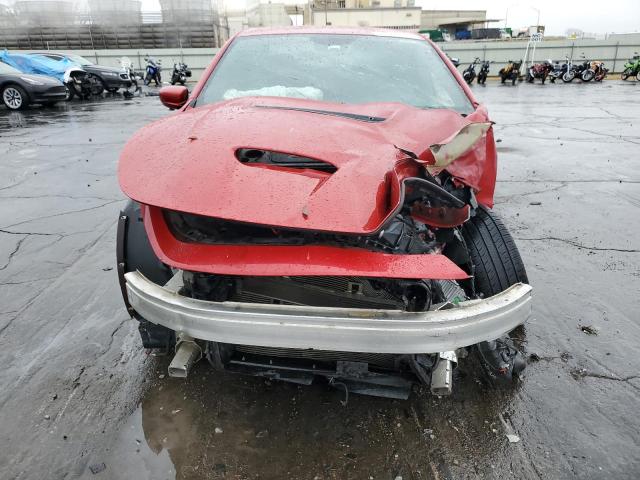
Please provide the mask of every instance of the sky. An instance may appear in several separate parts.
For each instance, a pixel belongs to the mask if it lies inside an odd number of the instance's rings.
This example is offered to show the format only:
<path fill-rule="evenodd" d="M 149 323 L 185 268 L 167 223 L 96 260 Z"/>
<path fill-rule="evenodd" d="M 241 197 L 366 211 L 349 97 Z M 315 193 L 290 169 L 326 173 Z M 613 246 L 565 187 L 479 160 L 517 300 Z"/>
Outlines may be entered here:
<path fill-rule="evenodd" d="M 509 26 L 516 29 L 535 24 L 538 16 L 536 9 L 540 11 L 540 24 L 546 26 L 546 35 L 564 35 L 568 29 L 576 29 L 595 34 L 640 32 L 640 0 L 537 0 L 533 1 L 503 0 L 416 0 L 416 4 L 425 9 L 474 9 L 487 10 L 487 19 L 502 19 L 495 26 L 503 27 L 505 16 L 507 16 Z M 159 0 L 142 0 L 144 10 L 159 10 Z M 293 4 L 304 3 L 305 0 L 273 0 L 273 3 L 282 2 Z M 244 0 L 225 0 L 233 6 L 241 5 Z"/>

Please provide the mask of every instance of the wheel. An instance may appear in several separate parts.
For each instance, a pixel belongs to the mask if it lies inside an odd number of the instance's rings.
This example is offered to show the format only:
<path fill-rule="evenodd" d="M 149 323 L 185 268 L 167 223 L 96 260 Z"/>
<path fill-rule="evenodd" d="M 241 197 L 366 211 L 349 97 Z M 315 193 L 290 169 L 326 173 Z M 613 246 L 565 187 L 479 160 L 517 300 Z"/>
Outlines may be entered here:
<path fill-rule="evenodd" d="M 484 206 L 479 206 L 476 211 L 476 215 L 463 225 L 462 234 L 470 254 L 471 261 L 474 266 L 474 284 L 476 292 L 488 296 L 492 296 L 503 291 L 515 283 L 529 283 L 525 268 L 518 250 L 513 239 L 504 224 L 496 214 Z"/>
<path fill-rule="evenodd" d="M 67 101 L 71 101 L 75 95 L 75 89 L 65 84 L 65 89 L 66 95 L 64 100 Z"/>
<path fill-rule="evenodd" d="M 527 73 L 527 77 L 526 79 L 528 83 L 533 83 L 534 81 L 534 77 L 530 74 L 532 73 Z"/>
<path fill-rule="evenodd" d="M 572 82 L 575 77 L 575 72 L 571 71 L 572 72 L 565 72 L 562 77 L 563 82 L 568 83 Z"/>
<path fill-rule="evenodd" d="M 636 80 L 640 81 L 640 71 L 638 71 L 638 73 L 636 75 Z"/>
<path fill-rule="evenodd" d="M 463 225 L 462 234 L 468 249 L 473 269 L 475 292 L 486 297 L 495 295 L 518 283 L 529 283 L 525 268 L 517 248 L 508 230 L 496 214 L 481 205 L 476 211 L 476 215 Z M 513 380 L 525 367 L 526 363 L 510 337 L 505 336 L 499 339 L 478 344 L 476 350 L 483 368 L 491 383 L 495 385 L 511 385 Z"/>
<path fill-rule="evenodd" d="M 157 258 L 149 242 L 141 216 L 140 207 L 138 203 L 130 201 L 120 213 L 118 228 L 116 254 L 118 262 L 124 264 L 123 271 L 118 275 L 137 270 L 148 279 L 160 285 L 164 285 L 173 275 L 171 269 Z M 152 324 L 136 313 L 132 313 L 139 322 L 139 330 L 144 348 L 158 348 L 167 350 L 175 344 L 175 332 L 163 326 Z"/>
<path fill-rule="evenodd" d="M 8 85 L 3 89 L 2 94 L 2 99 L 5 106 L 11 110 L 19 110 L 23 109 L 27 106 L 29 102 L 29 98 L 27 94 L 23 88 L 17 85 Z"/>
<path fill-rule="evenodd" d="M 506 76 L 501 76 L 501 84 L 505 84 L 506 80 Z"/>
<path fill-rule="evenodd" d="M 105 87 L 102 80 L 98 77 L 91 74 L 87 77 L 90 83 L 90 91 L 92 96 L 99 96 L 105 91 Z"/>
<path fill-rule="evenodd" d="M 587 70 L 586 70 L 582 73 L 581 78 L 584 82 L 588 82 L 592 80 L 595 76 L 595 72 L 593 70 L 589 69 Z"/>
<path fill-rule="evenodd" d="M 544 75 L 541 78 L 541 83 L 544 85 L 547 78 L 547 75 L 542 74 Z"/>
<path fill-rule="evenodd" d="M 631 74 L 632 72 L 630 68 L 626 68 L 621 74 L 621 78 L 622 80 L 626 80 Z"/>

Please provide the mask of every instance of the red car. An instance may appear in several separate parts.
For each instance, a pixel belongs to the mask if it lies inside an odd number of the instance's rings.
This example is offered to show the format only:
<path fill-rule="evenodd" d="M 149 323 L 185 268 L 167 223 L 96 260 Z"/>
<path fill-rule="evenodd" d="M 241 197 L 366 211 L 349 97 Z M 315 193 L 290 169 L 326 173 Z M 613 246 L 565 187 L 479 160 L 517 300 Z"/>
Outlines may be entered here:
<path fill-rule="evenodd" d="M 132 201 L 120 215 L 117 256 L 122 293 L 130 314 L 138 320 L 143 347 L 175 352 L 168 375 L 185 377 L 194 363 L 204 357 L 216 368 L 309 385 L 318 376 L 350 392 L 405 398 L 414 382 L 426 383 L 434 394 L 449 394 L 458 358 L 472 352 L 493 379 L 511 380 L 525 365 L 507 334 L 527 319 L 531 309 L 531 291 L 520 255 L 504 225 L 491 210 L 496 176 L 496 150 L 491 122 L 447 57 L 431 42 L 418 34 L 361 29 L 254 29 L 236 35 L 221 49 L 190 96 L 185 86 L 164 87 L 159 94 L 163 104 L 179 112 L 140 130 L 125 147 L 118 166 L 121 188 Z"/>

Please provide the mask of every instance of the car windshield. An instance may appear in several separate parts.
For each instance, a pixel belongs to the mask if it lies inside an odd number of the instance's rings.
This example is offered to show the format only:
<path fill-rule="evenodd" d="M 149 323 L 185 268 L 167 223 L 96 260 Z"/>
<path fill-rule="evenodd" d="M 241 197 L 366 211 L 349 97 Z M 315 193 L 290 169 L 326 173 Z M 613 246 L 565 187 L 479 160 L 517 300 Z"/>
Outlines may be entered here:
<path fill-rule="evenodd" d="M 20 74 L 23 72 L 21 72 L 15 68 L 4 63 L 0 61 L 0 74 Z"/>
<path fill-rule="evenodd" d="M 428 42 L 417 39 L 349 34 L 292 34 L 288 35 L 265 35 L 241 37 L 234 41 L 206 83 L 195 104 L 202 105 L 245 96 L 276 96 L 311 99 L 332 102 L 357 104 L 379 102 L 398 102 L 421 108 L 450 108 L 462 113 L 470 113 L 473 109 L 471 102 L 436 51 Z"/>

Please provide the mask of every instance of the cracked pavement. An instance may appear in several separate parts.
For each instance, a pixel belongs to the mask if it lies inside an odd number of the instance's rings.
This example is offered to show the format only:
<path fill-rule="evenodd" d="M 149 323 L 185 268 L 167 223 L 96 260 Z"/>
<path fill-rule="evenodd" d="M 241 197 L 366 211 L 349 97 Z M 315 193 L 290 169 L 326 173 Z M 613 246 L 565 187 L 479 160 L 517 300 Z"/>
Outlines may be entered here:
<path fill-rule="evenodd" d="M 142 125 L 169 114 L 155 98 L 92 101 L 21 113 L 0 112 L 0 386 L 0 479 L 201 479 L 216 478 L 251 479 L 395 479 L 526 478 L 635 479 L 640 477 L 640 324 L 638 320 L 640 272 L 640 178 L 636 159 L 640 133 L 639 84 L 611 80 L 596 84 L 498 86 L 473 87 L 478 98 L 487 105 L 494 121 L 500 162 L 495 206 L 516 238 L 534 288 L 534 316 L 520 334 L 529 359 L 525 376 L 514 389 L 493 390 L 472 363 L 461 360 L 453 396 L 437 399 L 419 388 L 407 402 L 352 395 L 343 408 L 343 393 L 321 385 L 303 387 L 217 373 L 201 362 L 186 381 L 165 377 L 168 358 L 148 356 L 141 348 L 136 328 L 122 305 L 115 269 L 115 233 L 118 210 L 125 204 L 115 176 L 118 155 L 127 139 Z M 107 469 L 94 475 L 88 467 L 103 463 Z M 598 334 L 586 335 L 580 326 L 589 326 Z M 506 434 L 519 436 L 519 443 L 510 443 Z"/>

